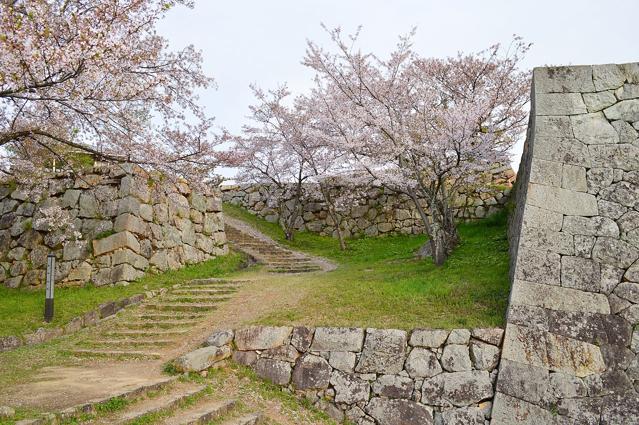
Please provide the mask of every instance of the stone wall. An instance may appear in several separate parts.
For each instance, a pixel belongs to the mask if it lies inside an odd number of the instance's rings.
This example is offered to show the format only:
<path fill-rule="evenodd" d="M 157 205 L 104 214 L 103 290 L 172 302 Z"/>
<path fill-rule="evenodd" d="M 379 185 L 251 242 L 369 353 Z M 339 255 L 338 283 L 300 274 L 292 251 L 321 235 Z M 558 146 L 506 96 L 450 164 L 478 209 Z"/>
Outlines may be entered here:
<path fill-rule="evenodd" d="M 44 283 L 47 256 L 51 251 L 57 256 L 56 282 L 65 285 L 82 285 L 88 282 L 98 285 L 130 282 L 140 277 L 148 270 L 168 270 L 209 259 L 227 252 L 219 193 L 212 192 L 205 194 L 193 192 L 185 183 L 174 184 L 160 177 L 150 175 L 138 167 L 128 164 L 94 167 L 81 176 L 60 173 L 50 177 L 47 183 L 46 194 L 40 202 L 33 202 L 24 187 L 0 186 L 0 282 L 9 287 L 36 286 Z M 82 237 L 77 240 L 62 238 L 68 231 L 53 229 L 40 219 L 48 208 L 56 205 L 62 208 Z"/>
<path fill-rule="evenodd" d="M 388 234 L 423 234 L 423 226 L 413 202 L 407 195 L 397 194 L 381 188 L 374 188 L 367 191 L 366 195 L 346 213 L 342 226 L 346 237 L 363 235 L 374 236 Z M 476 189 L 463 191 L 458 194 L 455 212 L 456 218 L 469 220 L 483 218 L 502 209 L 508 200 L 510 191 L 515 175 L 510 167 L 501 167 L 495 169 L 489 179 L 491 183 Z M 223 201 L 241 206 L 250 212 L 260 216 L 271 222 L 277 222 L 279 218 L 278 212 L 269 206 L 269 187 L 262 185 L 236 185 L 232 186 L 222 186 Z M 336 235 L 325 204 L 320 198 L 305 203 L 303 215 L 298 219 L 296 229 L 309 231 L 323 235 Z"/>
<path fill-rule="evenodd" d="M 284 387 L 309 400 L 316 406 L 340 422 L 345 419 L 359 425 L 377 424 L 388 425 L 400 424 L 483 425 L 489 422 L 503 330 L 499 329 L 414 330 L 410 332 L 390 329 L 278 327 L 250 327 L 234 331 L 227 330 L 214 332 L 207 340 L 206 346 L 176 359 L 175 366 L 182 371 L 202 371 L 231 356 L 237 362 L 251 367 L 261 377 Z"/>
<path fill-rule="evenodd" d="M 529 130 L 516 187 L 517 210 L 511 225 L 512 261 L 512 286 L 501 362 L 493 411 L 492 424 L 627 424 L 639 422 L 639 257 L 639 64 L 539 68 L 534 71 L 532 106 Z"/>

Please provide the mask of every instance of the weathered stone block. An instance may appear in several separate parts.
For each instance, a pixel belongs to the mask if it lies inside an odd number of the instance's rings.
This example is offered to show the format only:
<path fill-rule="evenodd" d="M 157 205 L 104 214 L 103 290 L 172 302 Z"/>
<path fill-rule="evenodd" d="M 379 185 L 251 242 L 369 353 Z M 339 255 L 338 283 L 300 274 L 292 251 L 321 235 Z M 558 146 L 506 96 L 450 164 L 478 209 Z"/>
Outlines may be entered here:
<path fill-rule="evenodd" d="M 568 66 L 566 67 L 549 67 L 535 68 L 533 71 L 533 78 L 535 86 L 535 93 L 593 92 L 596 91 L 592 78 L 592 66 Z"/>
<path fill-rule="evenodd" d="M 453 344 L 445 346 L 441 358 L 441 363 L 444 369 L 450 372 L 468 371 L 472 369 L 472 364 L 470 358 L 468 345 L 457 345 Z"/>
<path fill-rule="evenodd" d="M 578 289 L 591 292 L 599 292 L 601 285 L 601 272 L 599 263 L 592 260 L 578 257 L 563 256 L 561 260 L 561 285 L 565 287 Z"/>
<path fill-rule="evenodd" d="M 519 280 L 515 280 L 512 289 L 510 299 L 511 305 L 524 305 L 541 307 L 554 310 L 565 311 L 586 312 L 608 314 L 610 313 L 609 305 L 605 295 L 586 292 L 574 289 L 548 285 L 538 284 Z"/>
<path fill-rule="evenodd" d="M 437 348 L 443 345 L 449 335 L 449 331 L 445 330 L 435 329 L 436 330 L 428 329 L 416 329 L 412 332 L 409 343 L 412 346 L 431 348 Z"/>
<path fill-rule="evenodd" d="M 229 329 L 225 329 L 223 330 L 218 330 L 212 333 L 206 340 L 205 345 L 210 346 L 221 347 L 225 345 L 229 345 L 233 341 L 234 335 L 234 331 Z"/>
<path fill-rule="evenodd" d="M 335 397 L 334 401 L 337 403 L 353 404 L 361 402 L 366 402 L 369 400 L 370 390 L 370 384 L 366 381 L 357 378 L 351 374 L 338 371 L 334 371 L 330 377 L 330 385 L 332 385 L 335 391 Z"/>
<path fill-rule="evenodd" d="M 93 253 L 96 257 L 116 250 L 122 248 L 128 248 L 136 253 L 140 253 L 140 245 L 135 235 L 127 231 L 123 231 L 109 236 L 102 239 L 92 241 L 93 247 Z"/>
<path fill-rule="evenodd" d="M 592 344 L 534 329 L 516 325 L 508 324 L 506 330 L 502 359 L 510 360 L 521 363 L 566 373 L 581 377 L 603 372 L 606 368 L 600 348 Z"/>
<path fill-rule="evenodd" d="M 397 375 L 381 375 L 373 384 L 372 390 L 375 395 L 377 395 L 389 398 L 406 399 L 410 399 L 413 393 L 414 387 L 414 383 L 412 379 Z"/>
<path fill-rule="evenodd" d="M 271 382 L 278 385 L 287 385 L 291 380 L 291 366 L 288 362 L 279 360 L 260 358 L 255 363 L 253 367 L 258 376 Z"/>
<path fill-rule="evenodd" d="M 470 355 L 474 369 L 490 371 L 494 370 L 499 363 L 500 356 L 500 352 L 499 348 L 493 345 L 475 341 L 470 344 Z"/>
<path fill-rule="evenodd" d="M 528 190 L 527 202 L 531 205 L 568 215 L 572 215 L 591 216 L 598 215 L 597 201 L 595 196 L 585 193 L 559 188 L 557 188 L 535 184 L 530 184 Z"/>
<path fill-rule="evenodd" d="M 538 116 L 549 115 L 566 115 L 583 114 L 587 113 L 586 106 L 580 93 L 539 93 L 535 100 L 536 113 Z"/>
<path fill-rule="evenodd" d="M 418 403 L 406 400 L 400 400 L 388 399 L 376 397 L 371 400 L 365 409 L 367 413 L 381 424 L 392 425 L 405 425 L 412 424 L 429 425 L 433 424 L 432 408 L 422 405 Z"/>
<path fill-rule="evenodd" d="M 419 347 L 414 347 L 411 351 L 406 360 L 404 368 L 412 378 L 421 378 L 434 376 L 442 372 L 442 368 L 436 356 L 432 351 Z"/>
<path fill-rule="evenodd" d="M 595 144 L 604 144 L 619 143 L 619 136 L 616 130 L 608 121 L 601 112 L 582 115 L 572 116 L 570 118 L 575 138 L 588 145 Z"/>
<path fill-rule="evenodd" d="M 220 347 L 211 346 L 201 348 L 179 357 L 175 361 L 175 365 L 178 370 L 182 372 L 199 372 L 207 369 L 213 366 L 214 364 L 231 356 L 231 350 L 229 346 Z"/>
<path fill-rule="evenodd" d="M 488 371 L 465 371 L 463 372 L 443 373 L 432 378 L 425 380 L 422 387 L 422 397 L 421 402 L 428 405 L 439 406 L 449 406 L 453 405 L 458 407 L 469 406 L 483 400 L 491 399 L 493 395 L 493 388 Z"/>
<path fill-rule="evenodd" d="M 291 340 L 291 345 L 301 352 L 306 352 L 310 347 L 313 340 L 314 330 L 306 327 L 301 326 L 293 328 Z"/>
<path fill-rule="evenodd" d="M 324 389 L 328 387 L 332 370 L 328 362 L 321 357 L 309 354 L 306 354 L 299 358 L 294 367 L 292 378 L 292 382 L 297 390 L 316 389 Z"/>
<path fill-rule="evenodd" d="M 360 359 L 356 367 L 356 372 L 365 373 L 375 373 L 392 374 L 400 372 L 402 369 L 406 355 L 407 335 L 406 331 L 396 330 L 367 329 L 365 342 Z"/>
<path fill-rule="evenodd" d="M 495 346 L 501 346 L 501 342 L 503 337 L 504 330 L 499 328 L 476 328 L 471 331 L 472 337 Z"/>
<path fill-rule="evenodd" d="M 345 372 L 353 372 L 355 366 L 356 360 L 356 354 L 352 352 L 335 351 L 331 351 L 328 359 L 331 366 L 336 369 Z"/>
<path fill-rule="evenodd" d="M 360 328 L 330 328 L 318 327 L 315 331 L 313 342 L 310 349 L 313 351 L 347 351 L 358 352 L 362 350 L 364 338 L 364 330 Z"/>
<path fill-rule="evenodd" d="M 249 350 L 263 350 L 276 347 L 287 344 L 290 340 L 292 329 L 291 327 L 265 327 L 256 326 L 238 330 L 235 332 L 235 342 L 238 350 L 246 351 Z"/>

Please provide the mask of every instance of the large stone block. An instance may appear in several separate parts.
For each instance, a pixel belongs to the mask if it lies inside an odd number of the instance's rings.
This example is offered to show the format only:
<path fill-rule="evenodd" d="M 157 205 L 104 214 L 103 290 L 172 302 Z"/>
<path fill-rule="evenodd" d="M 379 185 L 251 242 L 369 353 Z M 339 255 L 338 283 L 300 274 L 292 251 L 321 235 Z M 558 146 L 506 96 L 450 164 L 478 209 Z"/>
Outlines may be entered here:
<path fill-rule="evenodd" d="M 578 192 L 561 188 L 557 188 L 535 184 L 530 184 L 528 189 L 527 202 L 531 205 L 568 215 L 594 216 L 598 214 L 597 200 L 595 196 L 586 193 Z"/>
<path fill-rule="evenodd" d="M 501 425 L 560 425 L 562 418 L 555 413 L 540 407 L 538 405 L 497 392 L 494 399 L 492 413 L 492 419 L 491 423 Z M 562 422 L 566 424 L 571 422 Z"/>
<path fill-rule="evenodd" d="M 602 144 L 619 143 L 619 136 L 617 132 L 601 112 L 582 115 L 572 116 L 570 118 L 573 129 L 574 137 L 579 140 L 588 145 L 595 144 Z"/>
<path fill-rule="evenodd" d="M 141 219 L 134 215 L 129 213 L 124 213 L 117 217 L 113 226 L 113 229 L 115 232 L 128 231 L 132 233 L 140 235 L 144 235 L 147 231 L 147 226 L 143 223 Z"/>
<path fill-rule="evenodd" d="M 421 402 L 428 405 L 439 406 L 456 406 L 460 407 L 472 405 L 481 401 L 491 399 L 493 395 L 493 388 L 488 371 L 465 371 L 463 372 L 443 373 L 432 378 L 425 380 L 422 387 L 422 395 Z"/>
<path fill-rule="evenodd" d="M 135 235 L 127 231 L 123 231 L 101 239 L 92 241 L 93 247 L 93 253 L 96 257 L 116 250 L 122 248 L 128 248 L 136 253 L 140 253 L 140 245 Z"/>
<path fill-rule="evenodd" d="M 390 425 L 429 425 L 433 424 L 433 419 L 432 408 L 423 405 L 409 400 L 389 399 L 377 397 L 371 400 L 365 409 L 367 413 L 381 424 Z"/>
<path fill-rule="evenodd" d="M 621 169 L 625 171 L 631 171 L 639 169 L 639 147 L 632 144 L 624 143 L 626 144 L 606 145 L 592 145 L 588 147 L 591 160 L 592 167 L 604 167 Z"/>
<path fill-rule="evenodd" d="M 292 327 L 268 327 L 254 326 L 235 331 L 235 342 L 237 349 L 242 351 L 255 350 L 263 350 L 273 348 L 287 344 L 289 342 L 292 330 Z"/>
<path fill-rule="evenodd" d="M 622 120 L 630 122 L 635 122 L 639 121 L 639 99 L 633 99 L 631 100 L 623 100 L 619 102 L 614 105 L 604 109 L 604 113 L 606 117 L 610 120 Z"/>
<path fill-rule="evenodd" d="M 592 254 L 592 258 L 600 262 L 620 268 L 629 268 L 639 257 L 639 248 L 636 247 L 622 240 L 606 237 L 598 237 L 593 248 Z"/>
<path fill-rule="evenodd" d="M 472 364 L 470 358 L 468 346 L 452 344 L 445 346 L 441 358 L 441 363 L 444 369 L 451 372 L 468 371 L 472 369 Z"/>
<path fill-rule="evenodd" d="M 541 307 L 554 310 L 610 314 L 610 309 L 606 295 L 581 291 L 575 289 L 549 285 L 540 284 L 519 280 L 515 280 L 512 286 L 510 301 L 511 305 L 523 305 Z"/>
<path fill-rule="evenodd" d="M 396 330 L 367 329 L 365 342 L 360 359 L 356 367 L 356 371 L 362 373 L 374 373 L 391 374 L 398 373 L 402 370 L 406 355 L 407 339 L 407 335 L 406 331 Z"/>
<path fill-rule="evenodd" d="M 370 386 L 369 382 L 360 379 L 351 374 L 338 371 L 333 371 L 330 378 L 330 385 L 332 385 L 335 391 L 335 397 L 334 402 L 339 403 L 354 404 L 360 402 L 366 402 L 369 400 L 370 392 Z"/>
<path fill-rule="evenodd" d="M 550 115 L 568 115 L 583 114 L 587 113 L 586 106 L 580 93 L 541 93 L 536 96 L 535 102 L 536 112 L 537 116 Z"/>
<path fill-rule="evenodd" d="M 291 380 L 291 364 L 285 361 L 265 358 L 259 358 L 254 364 L 255 371 L 258 376 L 271 382 L 278 385 L 287 385 Z"/>
<path fill-rule="evenodd" d="M 231 356 L 231 350 L 229 346 L 220 347 L 210 346 L 198 349 L 182 356 L 175 360 L 175 365 L 178 370 L 182 372 L 199 372 L 213 366 L 214 364 Z"/>
<path fill-rule="evenodd" d="M 406 360 L 405 369 L 411 377 L 416 378 L 432 377 L 442 372 L 442 368 L 436 356 L 432 351 L 419 347 L 414 347 L 411 351 Z"/>
<path fill-rule="evenodd" d="M 600 348 L 595 345 L 531 328 L 516 325 L 508 324 L 506 330 L 502 359 L 510 360 L 555 371 L 567 373 L 575 376 L 582 377 L 606 371 L 606 366 Z"/>
<path fill-rule="evenodd" d="M 362 350 L 364 338 L 364 329 L 358 328 L 332 328 L 318 327 L 315 331 L 313 342 L 310 349 L 313 351 L 347 351 L 358 352 Z"/>
<path fill-rule="evenodd" d="M 318 389 L 324 389 L 328 387 L 331 375 L 332 369 L 328 362 L 320 356 L 306 354 L 299 358 L 295 365 L 292 377 L 292 382 L 297 390 Z"/>
<path fill-rule="evenodd" d="M 534 68 L 533 73 L 534 87 L 535 93 L 541 93 L 592 92 L 596 91 L 593 83 L 591 66 L 567 66 L 565 67 L 546 67 Z"/>
<path fill-rule="evenodd" d="M 517 261 L 515 272 L 515 278 L 526 281 L 537 282 L 549 285 L 560 286 L 560 255 L 556 253 L 519 248 L 518 252 Z"/>
<path fill-rule="evenodd" d="M 438 348 L 444 344 L 449 335 L 449 331 L 445 330 L 437 329 L 416 329 L 412 332 L 409 343 L 411 346 L 431 348 Z"/>
<path fill-rule="evenodd" d="M 375 395 L 377 395 L 389 398 L 410 399 L 413 393 L 414 387 L 414 383 L 412 379 L 407 377 L 396 375 L 381 375 L 373 384 L 372 390 Z"/>

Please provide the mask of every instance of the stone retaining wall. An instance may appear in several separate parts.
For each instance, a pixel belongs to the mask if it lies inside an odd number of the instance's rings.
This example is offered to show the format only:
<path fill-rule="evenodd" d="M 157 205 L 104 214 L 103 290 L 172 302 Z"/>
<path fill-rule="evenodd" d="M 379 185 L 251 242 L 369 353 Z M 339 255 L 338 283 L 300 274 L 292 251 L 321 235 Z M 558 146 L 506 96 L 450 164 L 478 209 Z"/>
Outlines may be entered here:
<path fill-rule="evenodd" d="M 227 252 L 219 192 L 195 193 L 185 183 L 174 184 L 158 176 L 153 176 L 130 163 L 92 168 L 80 177 L 62 173 L 52 176 L 47 182 L 44 199 L 35 203 L 24 187 L 0 186 L 0 280 L 6 287 L 36 286 L 44 284 L 47 254 L 54 252 L 57 259 L 56 282 L 65 285 L 80 285 L 90 282 L 96 285 L 130 282 L 140 277 L 148 270 L 166 270 L 216 257 Z M 44 212 L 53 206 L 59 206 L 72 221 L 75 229 L 83 236 L 78 240 L 66 240 L 62 237 L 70 232 L 53 229 L 41 220 Z"/>
<path fill-rule="evenodd" d="M 492 424 L 631 424 L 639 421 L 639 233 L 639 63 L 622 65 L 581 66 L 535 69 L 530 124 L 516 189 L 517 210 L 511 226 L 512 286 Z"/>
<path fill-rule="evenodd" d="M 423 225 L 416 209 L 408 196 L 394 193 L 381 188 L 374 188 L 367 191 L 364 197 L 346 213 L 342 226 L 346 237 L 363 235 L 374 236 L 388 234 L 423 234 Z M 469 220 L 483 218 L 501 210 L 509 198 L 510 191 L 515 175 L 510 167 L 502 167 L 494 170 L 490 179 L 491 183 L 468 193 L 462 192 L 457 195 L 456 218 Z M 277 222 L 279 218 L 278 211 L 269 207 L 270 187 L 263 185 L 237 185 L 233 186 L 222 186 L 223 201 L 241 206 L 249 211 L 271 222 Z M 297 221 L 296 229 L 309 231 L 323 235 L 337 236 L 325 204 L 320 198 L 305 203 L 303 215 Z M 335 192 L 341 190 L 336 187 Z"/>
<path fill-rule="evenodd" d="M 250 327 L 234 331 L 226 330 L 214 332 L 207 341 L 206 346 L 176 359 L 175 366 L 182 371 L 202 371 L 231 356 L 236 362 L 252 367 L 259 376 L 305 397 L 340 422 L 346 419 L 358 425 L 371 424 L 393 425 L 397 424 L 486 425 L 490 419 L 493 395 L 503 330 L 499 329 L 414 330 L 410 332 L 390 329 L 280 327 Z"/>

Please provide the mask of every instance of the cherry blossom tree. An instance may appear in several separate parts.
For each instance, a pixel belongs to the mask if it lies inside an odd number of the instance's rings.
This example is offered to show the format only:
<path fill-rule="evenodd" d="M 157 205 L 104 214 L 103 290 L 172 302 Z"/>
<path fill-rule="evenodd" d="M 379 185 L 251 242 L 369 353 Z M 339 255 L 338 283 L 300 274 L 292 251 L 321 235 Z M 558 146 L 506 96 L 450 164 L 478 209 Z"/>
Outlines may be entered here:
<path fill-rule="evenodd" d="M 233 151 L 239 168 L 238 181 L 242 183 L 262 183 L 264 190 L 268 190 L 269 207 L 277 211 L 280 224 L 288 240 L 293 239 L 295 230 L 299 225 L 305 204 L 319 199 L 325 204 L 334 226 L 342 249 L 347 249 L 341 227 L 345 209 L 351 205 L 354 192 L 345 187 L 340 191 L 333 190 L 342 180 L 339 175 L 349 168 L 344 162 L 346 153 L 332 145 L 325 136 L 324 122 L 316 120 L 316 98 L 301 96 L 292 99 L 285 85 L 275 90 L 265 92 L 255 87 L 251 87 L 259 104 L 250 107 L 252 125 L 245 125 L 241 136 L 233 137 L 235 144 Z"/>
<path fill-rule="evenodd" d="M 219 141 L 208 134 L 212 121 L 198 104 L 195 92 L 213 85 L 213 80 L 202 73 L 202 57 L 192 45 L 178 51 L 169 51 L 167 41 L 156 33 L 155 25 L 175 5 L 192 6 L 189 0 L 0 0 L 0 161 L 0 175 L 5 178 L 24 178 L 34 170 L 49 167 L 53 161 L 62 166 L 72 167 L 79 153 L 88 153 L 99 159 L 132 162 L 176 176 L 188 177 L 193 184 L 205 180 L 221 158 L 215 147 Z"/>
<path fill-rule="evenodd" d="M 303 208 L 303 200 L 309 196 L 309 186 L 305 185 L 312 175 L 306 152 L 309 146 L 308 117 L 295 106 L 289 107 L 284 103 L 290 94 L 285 85 L 277 89 L 266 92 L 254 86 L 251 87 L 258 104 L 249 106 L 251 124 L 244 125 L 241 136 L 226 137 L 234 141 L 233 154 L 239 169 L 237 180 L 241 183 L 260 183 L 269 189 L 268 200 L 268 207 L 277 211 L 280 224 L 287 240 L 292 240 Z"/>
<path fill-rule="evenodd" d="M 441 265 L 459 241 L 452 207 L 455 194 L 460 186 L 472 183 L 497 163 L 507 161 L 509 150 L 524 130 L 529 89 L 529 74 L 517 68 L 529 46 L 516 37 L 506 52 L 497 44 L 482 52 L 445 59 L 422 58 L 412 50 L 411 35 L 402 38 L 387 60 L 355 49 L 358 33 L 345 39 L 338 28 L 328 31 L 336 51 L 327 51 L 315 43 L 309 42 L 304 64 L 317 72 L 318 87 L 315 93 L 322 96 L 327 107 L 317 110 L 326 122 L 327 134 L 356 160 L 357 171 L 365 172 L 375 181 L 394 191 L 407 194 L 413 201 L 423 221 L 434 263 Z"/>

